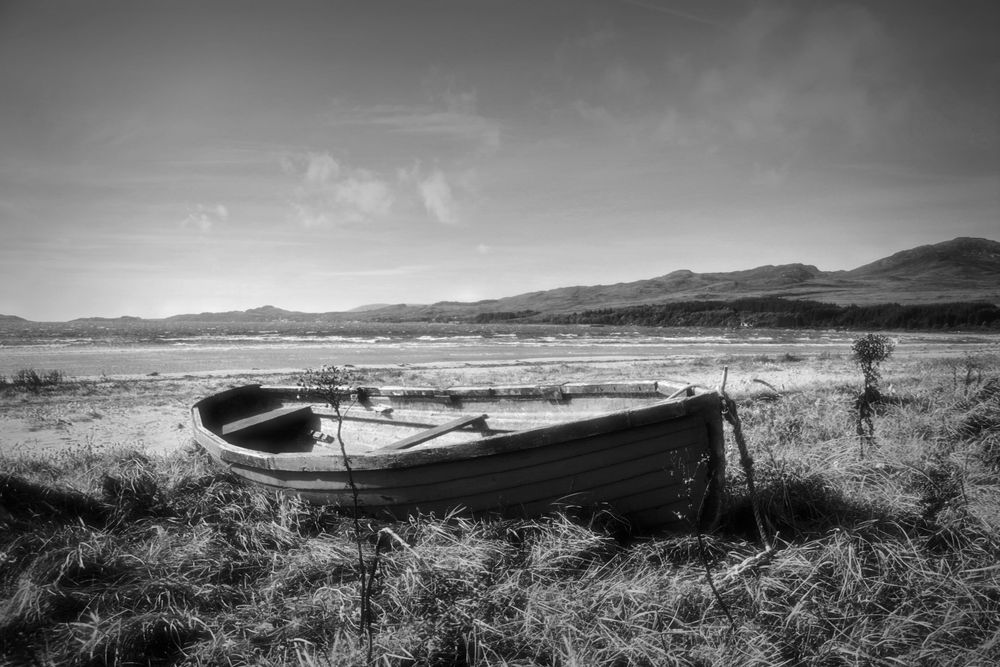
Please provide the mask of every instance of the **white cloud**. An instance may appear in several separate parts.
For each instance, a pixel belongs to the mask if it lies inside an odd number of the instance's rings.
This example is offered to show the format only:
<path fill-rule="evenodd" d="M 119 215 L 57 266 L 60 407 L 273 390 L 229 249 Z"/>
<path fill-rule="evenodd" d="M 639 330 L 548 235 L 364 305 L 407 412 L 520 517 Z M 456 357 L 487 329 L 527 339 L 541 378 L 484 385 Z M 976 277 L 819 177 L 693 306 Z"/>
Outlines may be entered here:
<path fill-rule="evenodd" d="M 387 183 L 379 179 L 373 174 L 364 170 L 357 170 L 354 175 L 334 184 L 333 190 L 334 200 L 348 210 L 353 210 L 363 218 L 380 217 L 388 213 L 394 198 L 392 192 Z"/>
<path fill-rule="evenodd" d="M 305 176 L 305 183 L 313 185 L 322 186 L 337 178 L 340 172 L 340 166 L 332 156 L 327 153 L 322 153 L 318 154 L 309 154 L 308 159 Z"/>
<path fill-rule="evenodd" d="M 425 208 L 439 223 L 454 224 L 458 222 L 456 204 L 450 184 L 442 171 L 437 169 L 418 184 L 418 189 Z"/>
<path fill-rule="evenodd" d="M 371 123 L 384 126 L 394 131 L 413 134 L 436 135 L 469 143 L 479 152 L 488 153 L 496 152 L 501 145 L 501 132 L 499 124 L 481 116 L 456 110 L 439 110 L 423 107 L 379 109 L 370 118 Z"/>
<path fill-rule="evenodd" d="M 460 224 L 463 211 L 469 205 L 469 201 L 479 190 L 477 175 L 474 169 L 447 171 L 439 167 L 427 170 L 418 162 L 409 168 L 397 170 L 398 180 L 405 192 L 411 193 L 413 205 L 422 207 L 430 219 L 442 224 L 455 225 Z"/>
<path fill-rule="evenodd" d="M 229 212 L 226 206 L 222 204 L 211 205 L 207 206 L 199 203 L 181 222 L 182 228 L 193 228 L 203 233 L 211 231 L 216 224 L 223 222 L 229 219 Z"/>
<path fill-rule="evenodd" d="M 411 276 L 429 271 L 433 271 L 436 267 L 432 265 L 410 264 L 411 265 L 399 265 L 391 267 L 370 268 L 354 270 L 327 270 L 323 271 L 323 276 L 328 277 L 353 278 L 372 277 L 388 277 Z"/>
<path fill-rule="evenodd" d="M 301 158 L 283 158 L 282 165 L 283 170 L 291 170 L 298 180 L 292 204 L 296 219 L 306 227 L 345 223 L 359 223 L 385 217 L 390 213 L 395 199 L 394 193 L 388 182 L 372 171 L 362 168 L 346 166 L 335 159 L 328 153 L 310 153 Z"/>
<path fill-rule="evenodd" d="M 324 210 L 310 206 L 300 202 L 292 202 L 291 204 L 295 220 L 303 226 L 309 228 L 325 226 L 332 223 L 332 219 Z"/>
<path fill-rule="evenodd" d="M 462 148 L 480 154 L 492 154 L 500 148 L 502 134 L 499 122 L 479 113 L 477 95 L 474 91 L 456 92 L 449 90 L 437 97 L 433 103 L 408 105 L 380 104 L 367 107 L 351 107 L 336 105 L 333 110 L 332 121 L 335 125 L 358 125 L 384 129 L 392 133 L 434 137 L 454 142 Z"/>
<path fill-rule="evenodd" d="M 395 169 L 394 179 L 371 170 L 349 165 L 325 152 L 281 157 L 281 168 L 294 177 L 296 182 L 290 204 L 294 219 L 304 226 L 313 227 L 352 223 L 361 223 L 383 219 L 395 214 L 406 217 L 421 209 L 431 221 L 448 225 L 461 223 L 461 215 L 469 200 L 479 189 L 475 169 L 448 170 L 437 166 L 429 168 L 416 161 L 409 167 Z"/>

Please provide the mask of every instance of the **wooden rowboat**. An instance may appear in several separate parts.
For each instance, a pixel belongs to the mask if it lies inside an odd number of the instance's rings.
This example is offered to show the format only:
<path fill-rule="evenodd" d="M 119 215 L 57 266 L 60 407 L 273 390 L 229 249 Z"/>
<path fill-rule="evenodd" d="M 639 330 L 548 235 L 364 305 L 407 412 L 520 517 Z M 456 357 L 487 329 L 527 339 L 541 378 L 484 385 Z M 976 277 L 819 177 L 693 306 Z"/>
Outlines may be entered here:
<path fill-rule="evenodd" d="M 418 512 L 444 514 L 455 510 L 475 515 L 534 516 L 562 506 L 606 507 L 628 519 L 636 527 L 688 531 L 711 529 L 719 516 L 725 464 L 720 397 L 716 394 L 662 382 L 570 383 L 552 386 L 434 387 L 368 387 L 355 390 L 341 400 L 339 422 L 334 410 L 317 398 L 309 398 L 297 387 L 249 385 L 201 399 L 192 409 L 195 438 L 215 460 L 250 482 L 296 495 L 311 502 L 352 507 L 352 491 L 337 436 L 338 424 L 363 511 L 399 518 Z"/>

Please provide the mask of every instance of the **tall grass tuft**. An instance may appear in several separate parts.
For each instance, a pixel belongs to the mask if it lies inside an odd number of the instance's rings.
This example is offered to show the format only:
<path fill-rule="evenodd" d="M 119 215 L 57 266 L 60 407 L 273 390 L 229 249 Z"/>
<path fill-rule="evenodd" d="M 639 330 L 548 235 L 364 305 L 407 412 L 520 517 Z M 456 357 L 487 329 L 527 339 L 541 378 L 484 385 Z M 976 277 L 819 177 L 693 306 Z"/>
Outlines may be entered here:
<path fill-rule="evenodd" d="M 40 393 L 43 388 L 57 386 L 65 381 L 65 375 L 59 370 L 45 371 L 39 371 L 33 368 L 17 370 L 10 378 L 0 375 L 0 390 L 9 388 L 18 391 L 26 391 L 36 394 Z"/>

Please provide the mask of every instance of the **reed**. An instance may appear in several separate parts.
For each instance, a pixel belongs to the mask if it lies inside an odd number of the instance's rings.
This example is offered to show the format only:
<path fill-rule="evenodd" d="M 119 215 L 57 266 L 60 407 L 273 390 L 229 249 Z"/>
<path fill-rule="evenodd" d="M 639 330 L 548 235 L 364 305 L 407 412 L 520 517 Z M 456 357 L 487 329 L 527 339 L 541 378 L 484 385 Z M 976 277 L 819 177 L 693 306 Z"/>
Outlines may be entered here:
<path fill-rule="evenodd" d="M 43 388 L 57 386 L 65 381 L 65 375 L 59 370 L 47 371 L 39 371 L 33 368 L 19 370 L 9 377 L 0 374 L 0 390 L 9 389 L 16 391 L 26 391 L 36 394 L 40 393 Z"/>

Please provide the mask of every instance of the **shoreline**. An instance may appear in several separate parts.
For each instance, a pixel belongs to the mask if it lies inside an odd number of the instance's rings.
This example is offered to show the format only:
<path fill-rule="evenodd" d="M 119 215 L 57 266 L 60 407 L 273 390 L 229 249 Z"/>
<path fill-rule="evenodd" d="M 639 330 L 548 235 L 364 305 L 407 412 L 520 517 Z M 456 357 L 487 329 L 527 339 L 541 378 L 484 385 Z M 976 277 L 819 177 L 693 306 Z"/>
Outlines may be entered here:
<path fill-rule="evenodd" d="M 45 455 L 80 447 L 102 448 L 125 447 L 152 454 L 169 454 L 192 444 L 190 408 L 199 398 L 235 386 L 250 384 L 293 384 L 306 368 L 236 368 L 187 371 L 66 376 L 63 384 L 44 388 L 37 394 L 9 388 L 0 392 L 0 456 Z M 806 353 L 775 346 L 742 353 L 685 354 L 660 356 L 634 355 L 590 355 L 473 359 L 340 365 L 361 375 L 359 383 L 440 387 L 503 384 L 557 384 L 561 382 L 616 380 L 661 380 L 717 387 L 728 367 L 727 393 L 738 400 L 766 394 L 795 394 L 828 387 L 861 385 L 860 374 L 847 349 Z M 999 357 L 1000 346 L 919 345 L 900 349 L 884 365 L 885 382 L 890 388 L 894 378 L 903 379 L 938 363 L 945 374 L 961 373 L 961 365 L 975 358 Z"/>
<path fill-rule="evenodd" d="M 62 384 L 44 388 L 37 394 L 9 389 L 0 393 L 0 456 L 51 455 L 78 448 L 104 449 L 118 447 L 132 448 L 147 454 L 168 454 L 193 444 L 189 408 L 202 397 L 235 386 L 258 383 L 292 384 L 303 369 L 276 368 L 215 370 L 184 373 L 132 374 L 67 378 Z M 526 384 L 608 379 L 657 379 L 716 385 L 722 377 L 722 367 L 700 366 L 687 359 L 658 359 L 594 356 L 583 358 L 559 358 L 358 365 L 345 367 L 362 374 L 361 382 L 386 385 L 449 386 L 522 383 Z M 741 383 L 731 374 L 730 391 L 737 389 Z"/>

